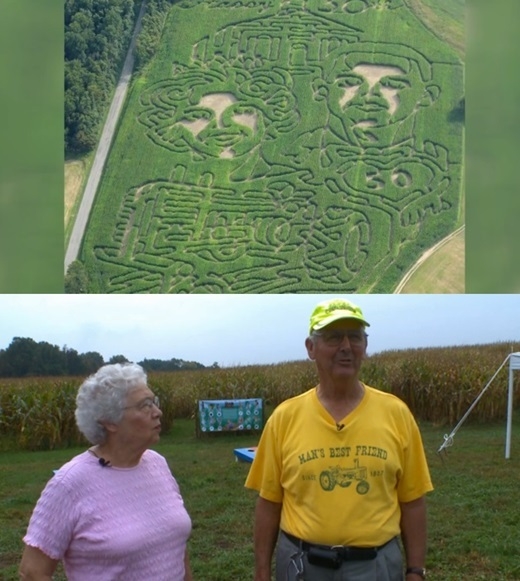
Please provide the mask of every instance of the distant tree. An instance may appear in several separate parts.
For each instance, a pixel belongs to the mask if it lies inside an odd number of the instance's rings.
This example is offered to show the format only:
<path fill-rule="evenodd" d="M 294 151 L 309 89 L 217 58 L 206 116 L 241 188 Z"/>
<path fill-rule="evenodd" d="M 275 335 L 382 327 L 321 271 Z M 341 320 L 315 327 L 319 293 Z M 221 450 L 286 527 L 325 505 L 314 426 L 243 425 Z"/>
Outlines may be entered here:
<path fill-rule="evenodd" d="M 67 371 L 67 367 L 66 356 L 59 347 L 44 341 L 38 343 L 31 338 L 14 337 L 8 348 L 0 352 L 0 376 L 7 377 L 43 376 L 54 375 L 64 375 Z"/>
<path fill-rule="evenodd" d="M 37 356 L 38 348 L 38 344 L 31 338 L 14 337 L 12 341 L 5 352 L 8 363 L 8 371 L 7 376 L 16 377 L 22 377 L 30 375 L 31 371 L 34 367 Z"/>
<path fill-rule="evenodd" d="M 63 350 L 65 357 L 68 375 L 84 375 L 85 371 L 82 359 L 78 352 L 74 349 L 69 349 L 65 346 Z"/>
<path fill-rule="evenodd" d="M 84 373 L 89 374 L 95 373 L 98 369 L 104 365 L 104 360 L 101 354 L 97 352 L 88 352 L 80 355 L 82 363 L 84 369 Z"/>
<path fill-rule="evenodd" d="M 33 362 L 33 366 L 30 370 L 30 375 L 41 376 L 47 376 L 51 375 L 58 376 L 66 374 L 67 368 L 66 356 L 58 346 L 42 341 L 37 344 L 36 356 Z"/>
<path fill-rule="evenodd" d="M 6 350 L 1 348 L 0 353 L 0 377 L 9 377 L 10 375 L 10 368 L 8 359 L 6 354 Z"/>
<path fill-rule="evenodd" d="M 125 356 L 121 355 L 115 355 L 110 358 L 108 363 L 110 364 L 121 363 L 128 363 L 129 361 Z"/>
<path fill-rule="evenodd" d="M 183 363 L 182 361 L 181 369 L 184 370 L 193 370 L 202 369 L 206 367 L 202 364 L 198 362 L 192 361 L 184 361 Z"/>
<path fill-rule="evenodd" d="M 66 375 L 79 376 L 92 374 L 105 364 L 103 356 L 95 351 L 80 353 L 66 345 L 62 348 L 44 341 L 38 342 L 31 338 L 14 337 L 7 349 L 0 349 L 0 377 L 53 376 L 61 376 Z M 171 358 L 170 360 L 152 359 L 145 359 L 138 363 L 147 371 L 172 371 L 205 369 L 204 365 L 195 361 L 187 361 L 177 358 Z M 125 363 L 130 361 L 123 355 L 119 354 L 111 357 L 108 363 Z M 211 367 L 214 369 L 219 368 L 218 363 L 214 362 Z"/>
<path fill-rule="evenodd" d="M 170 362 L 165 361 L 158 359 L 148 359 L 146 358 L 138 363 L 147 371 L 163 371 L 174 370 L 178 369 L 178 366 L 172 367 Z"/>
<path fill-rule="evenodd" d="M 206 367 L 203 364 L 191 361 L 185 361 L 181 359 L 173 358 L 169 360 L 151 359 L 145 359 L 138 363 L 147 371 L 172 371 L 196 369 L 202 369 Z"/>

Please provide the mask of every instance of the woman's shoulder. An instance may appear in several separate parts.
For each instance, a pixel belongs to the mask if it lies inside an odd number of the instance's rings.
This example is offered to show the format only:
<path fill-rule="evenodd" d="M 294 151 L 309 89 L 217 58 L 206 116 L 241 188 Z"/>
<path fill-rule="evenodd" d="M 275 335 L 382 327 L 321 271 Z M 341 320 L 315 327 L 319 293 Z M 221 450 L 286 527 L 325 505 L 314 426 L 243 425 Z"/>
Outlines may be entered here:
<path fill-rule="evenodd" d="M 147 459 L 151 461 L 162 462 L 166 461 L 165 460 L 164 456 L 163 456 L 154 450 L 152 449 L 148 449 L 143 453 L 143 458 Z"/>
<path fill-rule="evenodd" d="M 152 466 L 167 467 L 168 463 L 165 457 L 159 453 L 151 449 L 147 449 L 143 454 L 141 462 Z"/>
<path fill-rule="evenodd" d="M 91 456 L 89 452 L 84 452 L 72 458 L 60 467 L 53 470 L 53 475 L 48 482 L 46 488 L 48 493 L 56 492 L 62 494 L 65 489 L 72 494 L 76 494 L 78 490 L 82 490 L 84 482 L 88 480 L 87 473 L 91 472 L 93 464 L 89 457 Z M 83 485 L 80 488 L 79 484 Z"/>
<path fill-rule="evenodd" d="M 144 453 L 141 459 L 140 465 L 140 473 L 142 477 L 158 481 L 165 479 L 169 481 L 173 476 L 170 466 L 167 459 L 164 456 L 153 450 L 148 449 Z"/>
<path fill-rule="evenodd" d="M 95 463 L 93 458 L 90 452 L 85 451 L 72 458 L 58 469 L 54 470 L 55 476 L 65 480 L 73 478 L 78 474 L 88 471 Z"/>

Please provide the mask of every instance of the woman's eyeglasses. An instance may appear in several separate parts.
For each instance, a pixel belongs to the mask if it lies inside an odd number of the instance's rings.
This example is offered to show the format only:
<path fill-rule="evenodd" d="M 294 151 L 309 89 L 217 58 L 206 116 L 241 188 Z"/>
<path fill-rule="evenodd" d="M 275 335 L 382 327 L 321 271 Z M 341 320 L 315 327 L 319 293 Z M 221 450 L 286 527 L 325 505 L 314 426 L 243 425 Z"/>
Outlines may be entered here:
<path fill-rule="evenodd" d="M 127 409 L 136 408 L 141 411 L 151 412 L 153 406 L 160 408 L 160 401 L 158 396 L 154 396 L 153 398 L 149 397 L 136 404 L 129 406 L 124 407 L 123 409 Z"/>

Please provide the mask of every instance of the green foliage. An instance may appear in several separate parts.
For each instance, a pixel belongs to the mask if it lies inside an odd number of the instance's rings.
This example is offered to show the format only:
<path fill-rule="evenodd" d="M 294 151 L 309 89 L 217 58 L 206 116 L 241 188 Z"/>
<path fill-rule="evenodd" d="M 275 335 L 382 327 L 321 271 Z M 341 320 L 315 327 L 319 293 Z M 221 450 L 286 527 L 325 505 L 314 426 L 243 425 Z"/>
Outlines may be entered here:
<path fill-rule="evenodd" d="M 0 349 L 0 377 L 22 377 L 71 375 L 85 373 L 91 373 L 104 364 L 102 356 L 96 352 L 90 352 L 79 355 L 77 351 L 66 346 L 62 348 L 44 341 L 37 342 L 30 338 L 15 337 L 6 349 Z"/>
<path fill-rule="evenodd" d="M 169 360 L 149 359 L 145 359 L 139 363 L 147 372 L 154 371 L 168 371 L 191 370 L 202 369 L 206 366 L 202 364 L 194 361 L 185 361 L 181 359 L 173 358 Z"/>
<path fill-rule="evenodd" d="M 115 355 L 111 357 L 108 362 L 110 364 L 114 364 L 119 363 L 121 364 L 129 362 L 127 358 L 123 355 Z"/>
<path fill-rule="evenodd" d="M 0 349 L 0 377 L 24 377 L 78 375 L 95 373 L 105 363 L 102 355 L 97 352 L 88 352 L 80 354 L 74 349 L 65 346 L 61 348 L 44 341 L 38 343 L 31 338 L 25 338 L 15 337 L 6 349 Z M 173 358 L 169 360 L 151 359 L 145 359 L 138 363 L 147 371 L 172 371 L 205 369 L 204 365 L 198 362 Z M 129 360 L 123 355 L 119 354 L 111 357 L 108 363 L 123 363 Z M 210 368 L 217 369 L 219 364 L 215 362 Z"/>
<path fill-rule="evenodd" d="M 58 375 L 66 373 L 66 353 L 56 346 L 43 341 L 38 343 L 30 338 L 25 338 L 15 337 L 9 346 L 4 350 L 0 350 L 0 376 L 9 376 L 20 377 L 32 375 Z"/>
<path fill-rule="evenodd" d="M 117 77 L 118 73 L 127 50 L 134 21 L 136 7 L 139 3 L 134 0 L 112 0 L 108 3 L 104 0 L 66 0 L 65 5 L 65 148 L 67 152 L 83 152 L 91 150 L 96 146 L 101 122 L 104 117 Z"/>
<path fill-rule="evenodd" d="M 0 433 L 7 438 L 15 436 L 16 445 L 24 449 L 52 449 L 57 446 L 63 447 L 82 440 L 76 427 L 74 415 L 77 386 L 72 380 L 64 381 L 33 379 L 24 384 L 17 380 L 11 380 L 9 384 L 2 385 L 0 392 Z"/>
<path fill-rule="evenodd" d="M 82 262 L 78 260 L 74 260 L 69 266 L 64 281 L 64 287 L 65 293 L 72 294 L 76 294 L 87 293 L 89 285 L 88 276 L 87 272 Z"/>
<path fill-rule="evenodd" d="M 136 41 L 134 56 L 135 56 L 135 68 L 138 70 L 143 68 L 154 56 L 160 43 L 162 34 L 168 11 L 171 5 L 171 0 L 149 0 L 146 4 L 146 10 L 143 16 L 141 30 Z"/>
<path fill-rule="evenodd" d="M 458 421 L 491 379 L 508 354 L 520 350 L 520 343 L 497 343 L 489 345 L 463 346 L 458 347 L 387 351 L 368 358 L 363 368 L 363 378 L 366 382 L 386 391 L 393 393 L 405 401 L 419 419 L 446 425 L 453 425 Z M 506 413 L 505 395 L 507 391 L 508 375 L 505 368 L 491 384 L 485 395 L 471 414 L 469 422 L 488 422 L 504 418 Z M 516 406 L 520 405 L 520 392 L 516 390 L 514 402 Z M 519 377 L 514 376 L 515 385 L 520 385 Z"/>

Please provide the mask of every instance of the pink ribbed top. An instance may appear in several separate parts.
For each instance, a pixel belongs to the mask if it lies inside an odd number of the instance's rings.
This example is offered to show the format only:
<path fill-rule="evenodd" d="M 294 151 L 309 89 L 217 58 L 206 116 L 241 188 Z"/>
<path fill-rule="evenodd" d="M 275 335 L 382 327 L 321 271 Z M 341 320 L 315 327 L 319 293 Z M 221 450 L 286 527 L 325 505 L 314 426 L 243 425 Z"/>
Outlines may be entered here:
<path fill-rule="evenodd" d="M 184 556 L 186 543 L 191 531 L 191 520 L 184 506 L 177 482 L 172 475 L 165 459 L 154 451 L 148 450 L 143 455 L 138 465 L 129 469 L 100 466 L 98 459 L 88 452 L 82 453 L 63 466 L 47 484 L 33 512 L 24 541 L 28 545 L 38 548 L 53 559 L 62 559 L 69 581 L 111 581 L 118 579 L 141 581 L 151 579 L 155 581 L 182 581 L 184 577 Z"/>

